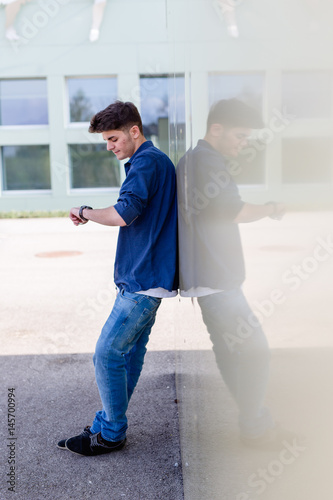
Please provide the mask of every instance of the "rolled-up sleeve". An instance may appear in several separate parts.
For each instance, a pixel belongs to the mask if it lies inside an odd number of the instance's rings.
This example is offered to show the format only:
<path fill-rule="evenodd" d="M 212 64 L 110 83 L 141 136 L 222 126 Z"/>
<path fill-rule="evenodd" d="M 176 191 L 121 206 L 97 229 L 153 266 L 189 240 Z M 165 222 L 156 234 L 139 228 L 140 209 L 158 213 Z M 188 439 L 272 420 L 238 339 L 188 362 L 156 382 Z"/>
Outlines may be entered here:
<path fill-rule="evenodd" d="M 134 165 L 130 165 L 126 178 L 121 187 L 117 202 L 114 207 L 118 213 L 123 219 L 128 226 L 138 217 L 139 217 L 148 204 L 149 200 L 153 195 L 155 191 L 156 179 L 156 164 L 153 159 L 147 162 L 147 158 L 143 159 L 137 157 Z"/>

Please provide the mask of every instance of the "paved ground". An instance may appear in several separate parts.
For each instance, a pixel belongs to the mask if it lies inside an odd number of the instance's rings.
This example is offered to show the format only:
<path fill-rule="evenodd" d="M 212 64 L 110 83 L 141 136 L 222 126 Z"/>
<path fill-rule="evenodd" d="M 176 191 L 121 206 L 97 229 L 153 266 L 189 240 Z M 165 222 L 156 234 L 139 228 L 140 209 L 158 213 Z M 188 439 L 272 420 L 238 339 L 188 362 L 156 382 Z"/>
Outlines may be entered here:
<path fill-rule="evenodd" d="M 127 446 L 122 452 L 99 457 L 81 457 L 56 448 L 57 440 L 77 434 L 91 421 L 100 404 L 92 363 L 92 355 L 97 337 L 113 303 L 115 293 L 111 278 L 117 230 L 93 226 L 76 228 L 67 219 L 0 221 L 1 323 L 0 341 L 1 349 L 0 379 L 1 423 L 1 452 L 0 500 L 61 500 L 93 498 L 97 500 L 183 500 L 183 491 L 178 418 L 175 385 L 174 323 L 168 310 L 172 303 L 165 304 L 158 321 L 140 380 L 128 410 L 129 426 Z M 15 440 L 10 438 L 11 427 L 7 425 L 8 388 L 15 388 L 16 416 Z M 15 493 L 8 490 L 10 467 L 8 460 L 15 459 Z M 64 252 L 82 252 L 66 257 Z"/>
<path fill-rule="evenodd" d="M 1 380 L 1 445 L 0 498 L 24 500 L 60 499 L 135 500 L 309 500 L 331 500 L 333 493 L 331 478 L 333 439 L 331 424 L 333 417 L 332 392 L 333 372 L 332 327 L 333 315 L 332 284 L 333 280 L 332 213 L 289 213 L 281 223 L 267 220 L 241 226 L 247 269 L 245 292 L 254 310 L 261 315 L 272 353 L 271 379 L 266 400 L 280 422 L 287 427 L 299 430 L 308 437 L 305 449 L 295 449 L 289 442 L 277 453 L 255 453 L 241 448 L 238 441 L 236 409 L 218 373 L 208 336 L 202 323 L 199 308 L 188 299 L 172 299 L 163 301 L 151 338 L 143 372 L 129 409 L 128 445 L 125 450 L 110 456 L 90 458 L 79 457 L 55 448 L 57 440 L 78 431 L 90 421 L 99 405 L 91 359 L 97 337 L 114 299 L 112 271 L 117 230 L 90 224 L 76 229 L 65 219 L 23 220 L 0 220 Z M 7 477 L 11 452 L 7 419 L 7 388 L 15 386 L 16 402 L 15 458 L 16 462 L 16 493 L 8 491 Z M 278 289 L 280 300 L 278 304 L 271 303 Z M 62 252 L 78 252 L 67 256 Z"/>

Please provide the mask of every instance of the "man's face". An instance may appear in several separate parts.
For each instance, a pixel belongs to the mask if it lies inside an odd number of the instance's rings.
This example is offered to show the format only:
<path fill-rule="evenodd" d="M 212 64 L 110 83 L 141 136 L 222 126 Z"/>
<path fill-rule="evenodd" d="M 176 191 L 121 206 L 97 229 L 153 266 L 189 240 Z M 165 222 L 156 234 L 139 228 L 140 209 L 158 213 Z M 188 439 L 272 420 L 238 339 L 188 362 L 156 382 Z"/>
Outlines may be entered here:
<path fill-rule="evenodd" d="M 248 139 L 251 134 L 252 130 L 248 128 L 239 127 L 229 128 L 221 126 L 217 126 L 216 133 L 217 131 L 216 140 L 216 146 L 218 150 L 221 154 L 225 156 L 234 158 L 238 156 L 240 152 L 248 143 Z"/>
<path fill-rule="evenodd" d="M 103 138 L 107 143 L 107 150 L 114 153 L 118 160 L 123 160 L 132 156 L 136 150 L 136 146 L 133 135 L 131 133 L 131 129 L 129 130 L 112 130 L 101 133 Z"/>

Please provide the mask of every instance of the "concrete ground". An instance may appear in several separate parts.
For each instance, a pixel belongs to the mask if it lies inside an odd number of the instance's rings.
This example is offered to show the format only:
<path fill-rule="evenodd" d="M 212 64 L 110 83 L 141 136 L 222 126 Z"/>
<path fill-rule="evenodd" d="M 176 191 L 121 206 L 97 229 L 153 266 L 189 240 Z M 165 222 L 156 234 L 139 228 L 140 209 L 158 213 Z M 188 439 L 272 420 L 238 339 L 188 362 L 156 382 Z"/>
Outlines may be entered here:
<path fill-rule="evenodd" d="M 333 414 L 331 390 L 333 380 L 332 345 L 332 322 L 333 234 L 331 213 L 289 213 L 281 222 L 266 220 L 241 226 L 247 272 L 244 290 L 254 310 L 261 318 L 272 352 L 271 375 L 266 401 L 282 425 L 299 431 L 307 437 L 306 446 L 299 450 L 286 442 L 278 452 L 254 452 L 240 447 L 238 439 L 236 409 L 217 370 L 208 335 L 202 323 L 199 306 L 188 299 L 173 298 L 163 301 L 150 340 L 143 372 L 129 408 L 128 444 L 123 451 L 100 457 L 80 457 L 56 448 L 57 441 L 81 431 L 90 422 L 100 404 L 91 360 L 97 338 L 114 300 L 115 294 L 112 278 L 117 229 L 90 224 L 76 228 L 66 219 L 0 220 L 1 382 L 1 442 L 0 499 L 66 499 L 193 500 L 331 500 L 333 493 L 331 475 L 333 440 L 331 425 Z M 8 490 L 11 470 L 10 459 L 15 459 L 15 492 Z M 13 393 L 15 397 L 15 429 L 6 414 L 13 415 Z"/>

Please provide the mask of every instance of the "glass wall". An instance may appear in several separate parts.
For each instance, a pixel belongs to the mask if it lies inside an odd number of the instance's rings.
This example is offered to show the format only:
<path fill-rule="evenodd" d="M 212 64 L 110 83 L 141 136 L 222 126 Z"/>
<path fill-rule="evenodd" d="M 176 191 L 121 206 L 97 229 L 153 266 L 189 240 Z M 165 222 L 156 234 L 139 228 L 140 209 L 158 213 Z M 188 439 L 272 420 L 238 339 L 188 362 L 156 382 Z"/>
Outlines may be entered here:
<path fill-rule="evenodd" d="M 142 75 L 140 78 L 140 89 L 141 111 L 145 137 L 153 141 L 155 145 L 167 154 L 177 149 L 177 155 L 173 154 L 172 160 L 176 163 L 179 156 L 185 152 L 185 79 L 183 75 L 174 75 L 148 76 Z M 174 147 L 177 141 L 177 148 Z"/>
<path fill-rule="evenodd" d="M 227 99 L 236 98 L 255 108 L 263 115 L 264 90 L 265 86 L 265 75 L 262 73 L 251 74 L 243 73 L 229 74 L 231 73 L 211 73 L 208 78 L 209 98 L 209 105 L 211 106 L 220 99 Z M 231 160 L 230 165 L 231 172 L 234 172 L 234 177 L 237 184 L 249 185 L 264 184 L 266 179 L 265 168 L 265 157 L 266 143 L 258 137 L 254 137 L 249 140 L 248 147 L 243 150 L 236 160 Z"/>

